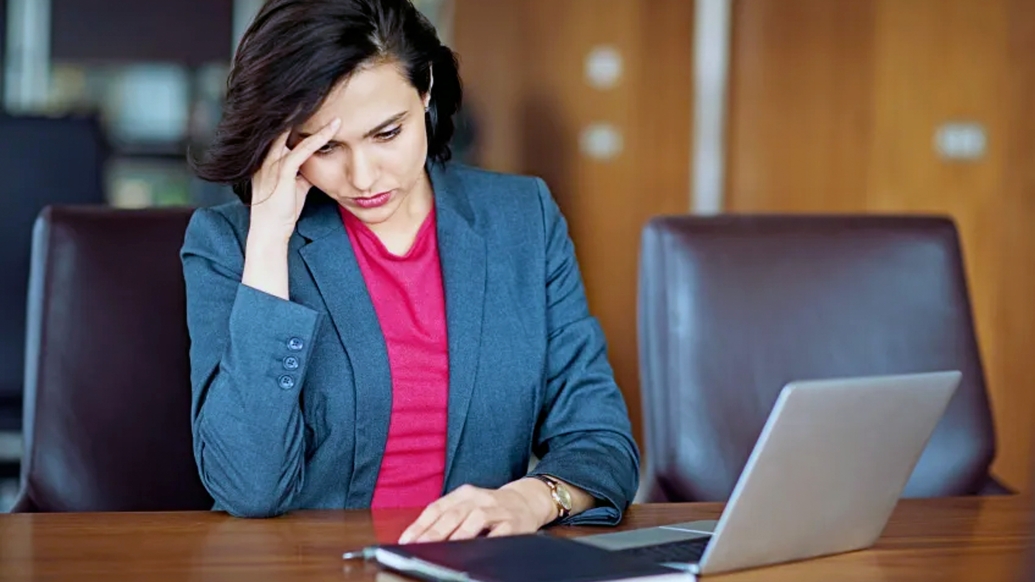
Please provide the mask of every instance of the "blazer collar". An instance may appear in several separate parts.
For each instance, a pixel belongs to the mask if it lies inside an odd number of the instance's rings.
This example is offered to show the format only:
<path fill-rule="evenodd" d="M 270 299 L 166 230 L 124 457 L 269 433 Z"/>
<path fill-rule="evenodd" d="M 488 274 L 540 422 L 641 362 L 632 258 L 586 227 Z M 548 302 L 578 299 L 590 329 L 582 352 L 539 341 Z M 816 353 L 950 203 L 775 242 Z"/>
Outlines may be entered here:
<path fill-rule="evenodd" d="M 444 166 L 433 165 L 429 172 L 435 193 L 439 250 L 445 296 L 449 358 L 449 386 L 447 447 L 444 492 L 448 489 L 476 381 L 476 376 L 481 345 L 487 273 L 487 243 L 478 230 L 469 196 L 475 194 L 463 185 L 454 167 L 448 164 Z"/>
<path fill-rule="evenodd" d="M 330 318 L 352 365 L 357 412 L 355 423 L 356 453 L 352 479 L 346 503 L 348 507 L 369 507 L 385 447 L 392 400 L 391 376 L 384 338 L 363 277 L 344 229 L 336 202 L 319 192 L 312 192 L 297 224 L 297 231 L 301 238 L 295 246 L 305 263 L 327 307 Z M 486 242 L 478 230 L 468 191 L 452 165 L 428 163 L 427 170 L 432 183 L 437 220 L 437 232 L 445 298 L 449 360 L 449 387 L 445 490 L 448 486 L 475 385 L 480 346 L 487 271 Z"/>

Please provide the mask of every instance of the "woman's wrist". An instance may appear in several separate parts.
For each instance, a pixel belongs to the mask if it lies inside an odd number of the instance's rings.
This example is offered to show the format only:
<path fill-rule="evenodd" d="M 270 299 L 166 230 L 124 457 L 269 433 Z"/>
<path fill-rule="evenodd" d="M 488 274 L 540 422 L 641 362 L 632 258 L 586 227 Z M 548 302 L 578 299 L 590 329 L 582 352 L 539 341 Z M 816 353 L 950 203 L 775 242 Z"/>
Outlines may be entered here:
<path fill-rule="evenodd" d="M 547 485 L 538 479 L 526 477 L 508 484 L 503 488 L 512 490 L 523 498 L 534 516 L 541 527 L 555 521 L 559 514 L 559 510 Z"/>
<path fill-rule="evenodd" d="M 250 234 L 247 239 L 245 250 L 245 258 L 242 283 L 248 286 L 283 299 L 288 299 L 288 286 L 287 259 L 288 245 L 286 239 L 282 242 L 275 238 L 254 236 Z"/>
<path fill-rule="evenodd" d="M 260 252 L 278 252 L 282 250 L 286 252 L 292 231 L 281 232 L 281 229 L 274 229 L 262 228 L 254 224 L 249 230 L 246 239 L 246 249 L 253 249 Z"/>

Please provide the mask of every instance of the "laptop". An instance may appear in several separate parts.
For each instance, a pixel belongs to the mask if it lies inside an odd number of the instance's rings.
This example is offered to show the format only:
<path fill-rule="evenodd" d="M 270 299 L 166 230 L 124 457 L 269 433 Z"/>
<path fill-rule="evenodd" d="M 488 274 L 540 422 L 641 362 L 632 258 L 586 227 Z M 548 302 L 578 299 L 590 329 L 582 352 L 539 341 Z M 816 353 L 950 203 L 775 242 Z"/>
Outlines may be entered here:
<path fill-rule="evenodd" d="M 870 548 L 881 534 L 917 462 L 962 379 L 959 371 L 791 382 L 783 388 L 718 521 L 699 521 L 575 538 L 580 542 L 620 553 L 644 556 L 664 565 L 703 576 Z"/>

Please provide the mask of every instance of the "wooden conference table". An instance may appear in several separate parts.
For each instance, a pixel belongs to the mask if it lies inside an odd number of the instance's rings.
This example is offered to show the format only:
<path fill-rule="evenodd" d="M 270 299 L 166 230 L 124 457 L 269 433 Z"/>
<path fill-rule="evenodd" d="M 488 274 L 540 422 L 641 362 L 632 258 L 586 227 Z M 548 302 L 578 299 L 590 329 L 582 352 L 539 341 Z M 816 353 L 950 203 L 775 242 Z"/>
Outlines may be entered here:
<path fill-rule="evenodd" d="M 392 541 L 417 514 L 413 512 L 384 512 L 310 511 L 267 520 L 245 520 L 208 512 L 76 514 L 0 514 L 0 580 L 153 581 L 190 580 L 301 581 L 305 582 L 367 580 L 398 582 L 401 578 L 379 572 L 370 564 L 342 562 L 341 552 L 379 541 Z M 843 580 L 925 581 L 940 580 L 979 581 L 1035 580 L 1029 573 L 1035 504 L 1027 497 L 1004 497 L 901 501 L 879 543 L 872 549 L 796 563 L 705 578 L 718 581 L 787 580 L 797 582 Z M 722 506 L 714 504 L 662 504 L 633 506 L 621 527 L 630 528 L 717 517 Z M 566 535 L 597 533 L 598 529 L 554 528 L 551 533 Z"/>

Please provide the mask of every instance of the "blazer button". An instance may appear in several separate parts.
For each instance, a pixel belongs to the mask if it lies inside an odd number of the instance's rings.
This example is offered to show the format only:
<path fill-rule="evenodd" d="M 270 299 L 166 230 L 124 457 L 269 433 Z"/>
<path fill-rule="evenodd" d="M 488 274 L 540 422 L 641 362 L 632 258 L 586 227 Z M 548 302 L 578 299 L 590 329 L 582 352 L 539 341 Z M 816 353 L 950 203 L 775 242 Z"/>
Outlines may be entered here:
<path fill-rule="evenodd" d="M 299 361 L 296 357 L 292 356 L 287 356 L 283 361 L 283 367 L 288 370 L 294 370 L 298 369 L 300 365 Z"/>
<path fill-rule="evenodd" d="M 278 383 L 281 388 L 285 390 L 291 390 L 295 385 L 295 381 L 290 375 L 284 375 L 279 378 Z"/>
<path fill-rule="evenodd" d="M 288 340 L 287 346 L 290 350 L 294 351 L 298 351 L 302 350 L 304 346 L 304 342 L 299 338 L 295 337 Z"/>

